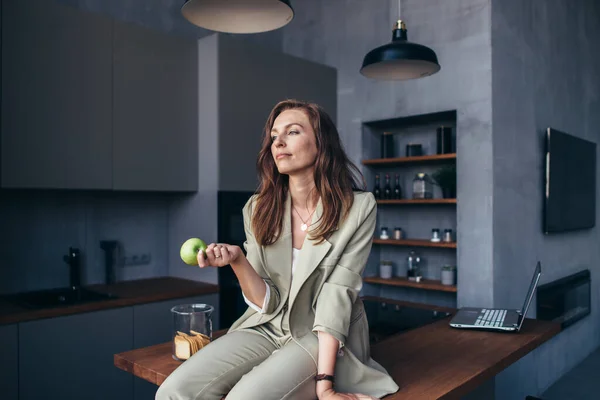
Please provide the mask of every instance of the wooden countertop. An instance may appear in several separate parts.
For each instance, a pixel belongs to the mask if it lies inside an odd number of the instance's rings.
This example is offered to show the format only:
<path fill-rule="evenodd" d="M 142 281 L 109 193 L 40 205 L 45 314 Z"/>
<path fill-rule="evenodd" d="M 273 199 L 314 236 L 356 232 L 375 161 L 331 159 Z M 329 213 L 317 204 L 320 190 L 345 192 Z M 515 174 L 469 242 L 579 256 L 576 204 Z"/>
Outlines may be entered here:
<path fill-rule="evenodd" d="M 51 308 L 36 309 L 28 308 L 13 304 L 5 299 L 0 299 L 0 324 L 18 323 L 38 319 L 49 318 L 74 314 L 142 304 L 173 299 L 218 293 L 219 289 L 218 285 L 172 277 L 160 277 L 154 278 L 120 282 L 113 285 L 96 285 L 86 286 L 86 288 L 103 293 L 113 293 L 117 298 L 66 306 L 62 306 Z"/>
<path fill-rule="evenodd" d="M 398 335 L 392 336 L 372 346 L 372 357 L 385 367 L 401 388 L 398 392 L 386 397 L 385 400 L 424 398 L 431 399 L 450 399 L 459 398 L 468 393 L 560 332 L 560 324 L 527 318 L 520 333 L 499 333 L 493 332 L 455 329 L 447 325 L 451 317 L 447 317 L 436 322 Z M 171 372 L 182 363 L 171 358 L 172 344 L 168 342 L 114 355 L 114 365 L 156 385 L 161 384 Z M 415 304 L 385 299 L 379 300 L 402 305 L 415 306 Z M 225 332 L 220 330 L 219 335 Z"/>
<path fill-rule="evenodd" d="M 372 357 L 381 363 L 394 378 L 400 387 L 400 391 L 384 399 L 411 399 L 416 398 L 439 399 L 450 399 L 461 398 L 560 332 L 560 324 L 532 319 L 526 319 L 520 333 L 507 333 L 454 329 L 447 324 L 452 317 L 448 317 L 431 324 L 387 339 L 372 347 Z"/>

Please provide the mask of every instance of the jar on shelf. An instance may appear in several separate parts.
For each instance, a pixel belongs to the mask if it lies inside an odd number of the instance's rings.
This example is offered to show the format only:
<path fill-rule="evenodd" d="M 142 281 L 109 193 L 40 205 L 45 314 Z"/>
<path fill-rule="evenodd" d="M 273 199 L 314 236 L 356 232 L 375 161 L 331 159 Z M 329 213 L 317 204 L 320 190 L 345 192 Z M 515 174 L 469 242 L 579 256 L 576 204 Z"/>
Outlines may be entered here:
<path fill-rule="evenodd" d="M 382 260 L 380 263 L 380 277 L 385 279 L 389 279 L 392 278 L 393 274 L 393 265 L 392 261 L 386 260 Z"/>
<path fill-rule="evenodd" d="M 433 198 L 433 185 L 431 180 L 429 176 L 425 173 L 418 173 L 413 180 L 413 199 L 429 199 Z"/>
<path fill-rule="evenodd" d="M 443 241 L 446 242 L 453 242 L 452 229 L 446 229 L 444 230 Z"/>
<path fill-rule="evenodd" d="M 441 283 L 444 285 L 455 285 L 456 283 L 456 266 L 452 265 L 444 265 L 441 270 Z"/>
<path fill-rule="evenodd" d="M 403 238 L 403 232 L 401 228 L 399 227 L 395 227 L 394 232 L 394 239 L 397 240 L 402 240 Z"/>
<path fill-rule="evenodd" d="M 388 228 L 386 227 L 382 227 L 381 230 L 380 237 L 378 238 L 383 239 L 389 239 Z"/>

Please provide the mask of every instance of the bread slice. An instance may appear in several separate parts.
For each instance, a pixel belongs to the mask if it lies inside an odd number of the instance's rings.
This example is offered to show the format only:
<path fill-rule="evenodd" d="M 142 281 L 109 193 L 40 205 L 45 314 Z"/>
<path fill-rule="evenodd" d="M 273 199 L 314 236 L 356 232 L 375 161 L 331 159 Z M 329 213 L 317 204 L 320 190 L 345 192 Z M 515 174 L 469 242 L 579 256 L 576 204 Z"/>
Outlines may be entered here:
<path fill-rule="evenodd" d="M 174 337 L 175 349 L 175 355 L 178 359 L 183 360 L 187 360 L 191 355 L 191 347 L 189 341 L 184 337 L 179 335 Z"/>

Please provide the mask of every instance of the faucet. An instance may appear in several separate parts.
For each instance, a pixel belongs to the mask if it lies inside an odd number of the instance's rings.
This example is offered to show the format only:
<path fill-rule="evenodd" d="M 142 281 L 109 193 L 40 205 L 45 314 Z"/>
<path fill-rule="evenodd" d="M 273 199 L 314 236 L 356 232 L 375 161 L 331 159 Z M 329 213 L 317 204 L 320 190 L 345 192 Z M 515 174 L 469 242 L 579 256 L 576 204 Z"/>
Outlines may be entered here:
<path fill-rule="evenodd" d="M 69 266 L 70 287 L 75 290 L 79 289 L 81 282 L 81 263 L 80 250 L 77 248 L 69 247 L 69 254 L 64 256 L 63 255 L 63 259 Z"/>
<path fill-rule="evenodd" d="M 101 249 L 105 251 L 105 284 L 113 284 L 117 282 L 116 275 L 116 269 L 121 259 L 121 245 L 119 241 L 115 240 L 101 240 L 100 245 Z"/>

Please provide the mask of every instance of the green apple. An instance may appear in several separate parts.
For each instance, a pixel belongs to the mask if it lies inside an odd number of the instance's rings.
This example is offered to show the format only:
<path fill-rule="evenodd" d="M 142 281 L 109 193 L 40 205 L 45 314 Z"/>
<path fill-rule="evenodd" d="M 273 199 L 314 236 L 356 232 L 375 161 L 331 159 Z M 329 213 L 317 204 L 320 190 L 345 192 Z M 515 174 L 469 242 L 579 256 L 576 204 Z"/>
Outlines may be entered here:
<path fill-rule="evenodd" d="M 207 246 L 205 242 L 198 238 L 191 238 L 186 241 L 182 244 L 180 251 L 180 257 L 186 264 L 194 266 L 198 266 L 197 255 L 201 250 L 206 258 L 206 252 Z"/>

